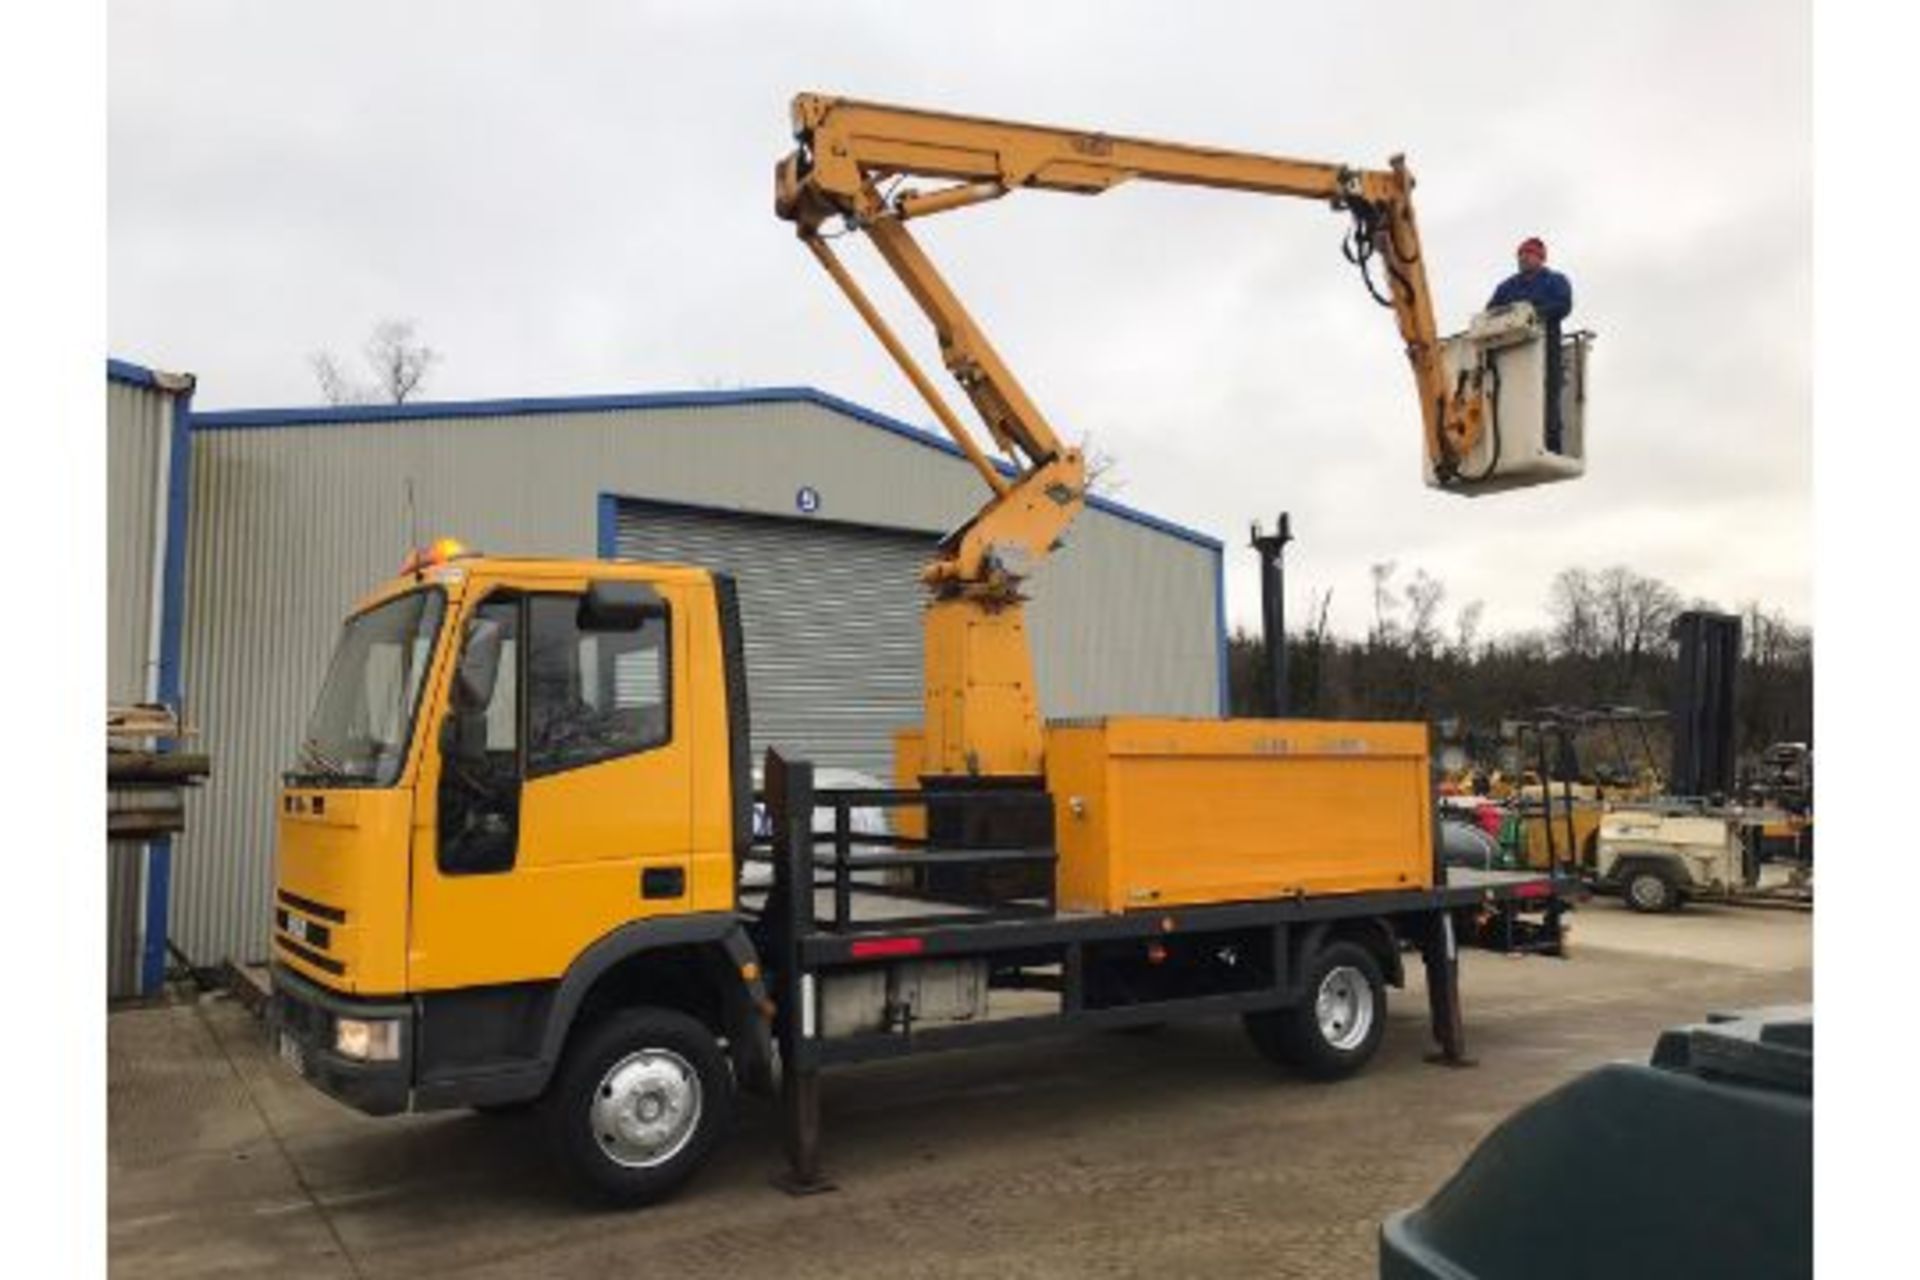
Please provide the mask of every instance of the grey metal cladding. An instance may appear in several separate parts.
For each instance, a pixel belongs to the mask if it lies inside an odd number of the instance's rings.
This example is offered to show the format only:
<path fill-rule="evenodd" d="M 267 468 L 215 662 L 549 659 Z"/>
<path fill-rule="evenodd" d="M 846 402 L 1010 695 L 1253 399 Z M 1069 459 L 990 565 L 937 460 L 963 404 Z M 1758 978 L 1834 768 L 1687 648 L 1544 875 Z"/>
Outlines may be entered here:
<path fill-rule="evenodd" d="M 170 444 L 175 396 L 164 389 L 108 379 L 107 384 L 107 694 L 109 702 L 122 703 L 148 700 L 157 638 L 153 634 L 155 594 L 160 587 L 155 575 L 155 557 L 164 513 L 159 482 Z"/>

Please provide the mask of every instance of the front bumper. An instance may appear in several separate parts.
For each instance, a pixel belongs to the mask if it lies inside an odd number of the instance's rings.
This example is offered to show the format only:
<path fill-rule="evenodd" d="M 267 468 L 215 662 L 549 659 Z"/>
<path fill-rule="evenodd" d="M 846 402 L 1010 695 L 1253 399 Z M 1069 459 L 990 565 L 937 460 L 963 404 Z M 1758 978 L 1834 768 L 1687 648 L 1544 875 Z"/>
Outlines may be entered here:
<path fill-rule="evenodd" d="M 392 1115 L 410 1110 L 417 1026 L 410 1002 L 349 997 L 333 993 L 280 965 L 272 967 L 273 995 L 269 1006 L 268 1027 L 276 1050 L 284 1062 L 310 1083 L 338 1101 L 369 1115 Z M 369 1062 L 343 1056 L 335 1050 L 335 1021 L 342 1017 L 396 1020 L 400 1026 L 400 1050 L 397 1060 Z"/>

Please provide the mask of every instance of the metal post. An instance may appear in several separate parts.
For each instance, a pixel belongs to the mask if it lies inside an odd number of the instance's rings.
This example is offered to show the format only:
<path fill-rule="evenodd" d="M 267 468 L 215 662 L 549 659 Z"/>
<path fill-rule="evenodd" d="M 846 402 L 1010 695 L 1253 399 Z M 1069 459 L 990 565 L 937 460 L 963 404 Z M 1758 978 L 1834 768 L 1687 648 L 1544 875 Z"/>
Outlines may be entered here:
<path fill-rule="evenodd" d="M 1085 999 L 1085 985 L 1084 945 L 1078 941 L 1067 944 L 1063 954 L 1062 975 L 1061 1011 L 1063 1015 L 1075 1015 L 1083 1011 Z"/>
<path fill-rule="evenodd" d="M 1429 921 L 1422 938 L 1422 951 L 1429 997 L 1431 1027 L 1439 1051 L 1427 1056 L 1429 1062 L 1456 1067 L 1472 1066 L 1475 1062 L 1467 1056 L 1459 993 L 1457 948 L 1451 913 L 1442 911 Z"/>
<path fill-rule="evenodd" d="M 1552 766 L 1549 758 L 1547 742 L 1549 727 L 1544 721 L 1534 726 L 1536 761 L 1541 790 L 1541 828 L 1547 842 L 1547 851 L 1550 870 L 1561 865 L 1553 821 Z"/>
<path fill-rule="evenodd" d="M 835 803 L 835 843 L 834 928 L 841 930 L 848 929 L 852 924 L 851 887 L 850 879 L 851 833 L 850 806 L 846 797 L 840 797 Z"/>
<path fill-rule="evenodd" d="M 1268 684 L 1266 703 L 1262 710 L 1270 719 L 1288 715 L 1287 664 L 1287 647 L 1284 612 L 1284 548 L 1292 539 L 1289 513 L 1281 512 L 1273 534 L 1262 534 L 1257 523 L 1252 527 L 1251 546 L 1260 554 L 1263 638 L 1266 655 Z"/>
<path fill-rule="evenodd" d="M 813 768 L 808 762 L 788 762 L 771 748 L 765 755 L 763 773 L 774 842 L 774 885 L 768 901 L 768 914 L 778 921 L 778 975 L 775 1026 L 780 1050 L 782 1131 L 788 1169 L 774 1178 L 775 1185 L 793 1195 L 806 1195 L 834 1189 L 820 1172 L 820 1089 L 817 1066 L 810 1058 L 815 1006 L 811 976 L 802 971 L 801 940 L 814 929 Z"/>
<path fill-rule="evenodd" d="M 1581 855 L 1578 843 L 1574 812 L 1575 801 L 1572 778 L 1562 778 L 1562 814 L 1567 843 L 1565 863 L 1570 866 L 1577 866 Z M 1561 870 L 1557 863 L 1550 868 L 1550 873 L 1557 876 Z"/>

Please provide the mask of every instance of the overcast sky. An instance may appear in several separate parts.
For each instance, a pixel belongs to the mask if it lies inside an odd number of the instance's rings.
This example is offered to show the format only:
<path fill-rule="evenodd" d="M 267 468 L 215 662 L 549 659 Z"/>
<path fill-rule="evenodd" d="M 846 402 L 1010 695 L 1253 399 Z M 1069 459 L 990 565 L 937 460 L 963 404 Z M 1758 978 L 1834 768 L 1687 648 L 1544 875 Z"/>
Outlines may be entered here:
<path fill-rule="evenodd" d="M 1389 314 L 1374 307 L 1337 251 L 1343 219 L 1315 203 L 1132 186 L 1094 200 L 1034 192 L 922 225 L 929 248 L 1058 430 L 1116 457 L 1120 499 L 1227 541 L 1230 617 L 1257 623 L 1257 580 L 1246 525 L 1292 511 L 1291 608 L 1331 586 L 1337 629 L 1366 627 L 1371 562 L 1426 568 L 1448 586 L 1446 611 L 1478 598 L 1495 630 L 1540 625 L 1548 581 L 1561 566 L 1625 563 L 1728 606 L 1756 598 L 1810 616 L 1811 117 L 1806 3 L 1013 4 L 259 3 L 110 3 L 109 336 L 112 355 L 199 374 L 202 408 L 313 403 L 312 350 L 353 354 L 377 318 L 410 316 L 445 358 L 428 385 L 431 399 L 806 383 L 926 425 L 933 419 L 771 207 L 773 162 L 789 148 L 788 99 L 801 89 L 1372 166 L 1408 153 L 1441 327 L 1459 326 L 1506 271 L 1522 235 L 1540 233 L 1576 289 L 1575 324 L 1596 329 L 1585 480 L 1469 502 L 1422 487 L 1420 413 Z M 898 299 L 871 255 L 854 251 L 875 293 Z"/>

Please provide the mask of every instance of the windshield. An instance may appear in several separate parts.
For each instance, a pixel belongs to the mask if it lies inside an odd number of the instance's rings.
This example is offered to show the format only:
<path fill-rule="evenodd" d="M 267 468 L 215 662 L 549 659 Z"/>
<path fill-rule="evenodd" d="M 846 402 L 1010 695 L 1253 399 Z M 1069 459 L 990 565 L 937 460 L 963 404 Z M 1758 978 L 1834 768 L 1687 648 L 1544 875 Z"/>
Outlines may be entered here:
<path fill-rule="evenodd" d="M 433 587 L 403 595 L 353 617 L 346 623 L 299 752 L 294 781 L 384 788 L 395 783 L 404 760 L 420 691 L 445 608 L 443 592 Z"/>

